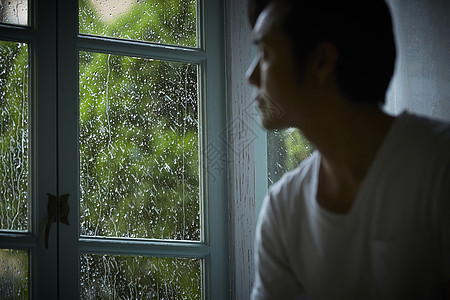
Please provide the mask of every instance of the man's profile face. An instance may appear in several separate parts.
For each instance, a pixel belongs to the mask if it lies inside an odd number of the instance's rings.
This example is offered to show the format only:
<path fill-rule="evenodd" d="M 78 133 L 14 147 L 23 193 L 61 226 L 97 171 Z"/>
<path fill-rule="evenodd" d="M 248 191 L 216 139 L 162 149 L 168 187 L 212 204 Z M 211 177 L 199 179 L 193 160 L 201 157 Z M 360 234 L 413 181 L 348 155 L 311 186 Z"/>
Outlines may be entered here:
<path fill-rule="evenodd" d="M 297 79 L 291 43 L 286 35 L 279 27 L 279 18 L 284 15 L 282 5 L 278 2 L 269 4 L 263 11 L 258 18 L 252 32 L 254 42 L 258 49 L 258 53 L 247 72 L 247 76 L 249 83 L 257 87 L 258 91 L 256 99 L 261 116 L 262 125 L 267 129 L 274 129 L 294 126 L 293 122 L 295 115 L 295 102 L 300 95 L 299 90 L 301 85 Z"/>

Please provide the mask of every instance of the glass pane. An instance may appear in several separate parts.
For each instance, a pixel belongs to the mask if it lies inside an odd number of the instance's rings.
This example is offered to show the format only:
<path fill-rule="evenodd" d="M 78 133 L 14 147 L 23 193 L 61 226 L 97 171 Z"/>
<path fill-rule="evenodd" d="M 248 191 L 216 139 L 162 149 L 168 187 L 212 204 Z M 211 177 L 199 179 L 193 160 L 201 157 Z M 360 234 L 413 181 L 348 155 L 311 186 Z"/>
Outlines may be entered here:
<path fill-rule="evenodd" d="M 12 24 L 21 25 L 28 25 L 28 0 L 0 0 L 0 23 Z"/>
<path fill-rule="evenodd" d="M 22 250 L 0 249 L 0 299 L 29 299 L 28 294 L 29 294 L 28 277 L 29 270 L 28 257 L 28 251 Z"/>
<path fill-rule="evenodd" d="M 81 234 L 91 236 L 96 236 L 193 240 L 200 240 L 199 161 L 198 136 L 197 81 L 198 65 L 80 52 L 80 152 L 81 192 Z"/>
<path fill-rule="evenodd" d="M 0 230 L 15 230 L 24 231 L 28 229 L 28 180 L 29 176 L 28 165 L 28 149 L 29 145 L 28 136 L 28 52 L 26 44 L 12 42 L 0 41 Z"/>
<path fill-rule="evenodd" d="M 199 259 L 169 258 L 157 257 L 142 257 L 95 255 L 86 254 L 81 256 L 81 299 L 201 299 L 202 283 L 201 266 L 203 262 Z"/>
<path fill-rule="evenodd" d="M 131 0 L 127 1 L 113 0 L 97 1 L 99 0 L 79 0 L 79 33 L 126 39 L 192 47 L 198 47 L 197 26 L 197 0 Z"/>
<path fill-rule="evenodd" d="M 268 184 L 269 186 L 276 182 L 287 172 L 294 169 L 306 158 L 311 154 L 314 149 L 311 144 L 307 141 L 298 129 L 289 128 L 289 129 L 270 131 L 267 134 L 268 177 Z"/>

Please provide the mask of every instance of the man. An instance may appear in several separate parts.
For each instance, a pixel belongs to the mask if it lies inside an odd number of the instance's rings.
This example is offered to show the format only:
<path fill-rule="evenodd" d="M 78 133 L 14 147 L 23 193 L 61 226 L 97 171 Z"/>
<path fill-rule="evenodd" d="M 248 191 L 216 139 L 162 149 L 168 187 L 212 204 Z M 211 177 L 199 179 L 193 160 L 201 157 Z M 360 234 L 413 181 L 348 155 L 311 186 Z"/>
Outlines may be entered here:
<path fill-rule="evenodd" d="M 390 12 L 382 0 L 350 1 L 320 0 L 312 1 L 290 0 L 249 0 L 249 13 L 258 54 L 248 72 L 248 81 L 259 89 L 256 99 L 264 127 L 270 129 L 297 127 L 318 150 L 295 170 L 287 174 L 269 190 L 259 218 L 256 236 L 256 273 L 251 299 L 450 299 L 450 125 L 418 117 L 406 112 L 397 117 L 387 115 L 381 108 L 394 69 L 395 49 Z"/>

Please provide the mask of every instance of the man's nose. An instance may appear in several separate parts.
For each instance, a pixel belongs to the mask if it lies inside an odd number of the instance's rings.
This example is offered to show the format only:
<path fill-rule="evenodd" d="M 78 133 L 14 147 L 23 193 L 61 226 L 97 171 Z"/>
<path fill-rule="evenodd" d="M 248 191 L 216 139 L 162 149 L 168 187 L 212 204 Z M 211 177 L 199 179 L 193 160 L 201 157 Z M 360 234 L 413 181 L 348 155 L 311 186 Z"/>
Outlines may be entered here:
<path fill-rule="evenodd" d="M 260 80 L 259 62 L 260 63 L 259 57 L 255 57 L 255 58 L 252 63 L 249 67 L 246 73 L 246 77 L 248 82 L 253 85 L 258 86 L 259 86 Z"/>

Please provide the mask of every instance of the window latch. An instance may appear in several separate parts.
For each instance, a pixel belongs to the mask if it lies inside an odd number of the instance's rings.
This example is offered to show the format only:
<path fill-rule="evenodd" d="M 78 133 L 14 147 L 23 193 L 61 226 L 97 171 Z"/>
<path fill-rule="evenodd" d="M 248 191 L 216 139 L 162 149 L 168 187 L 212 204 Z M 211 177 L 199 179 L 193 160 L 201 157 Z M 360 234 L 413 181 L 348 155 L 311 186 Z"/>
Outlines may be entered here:
<path fill-rule="evenodd" d="M 69 194 L 65 194 L 60 196 L 58 202 L 58 198 L 54 195 L 47 193 L 48 198 L 47 211 L 48 214 L 44 229 L 45 239 L 45 248 L 48 248 L 48 241 L 49 237 L 50 229 L 53 223 L 57 222 L 59 216 L 59 222 L 64 224 L 69 225 L 68 216 L 69 211 L 69 207 L 68 202 Z"/>

